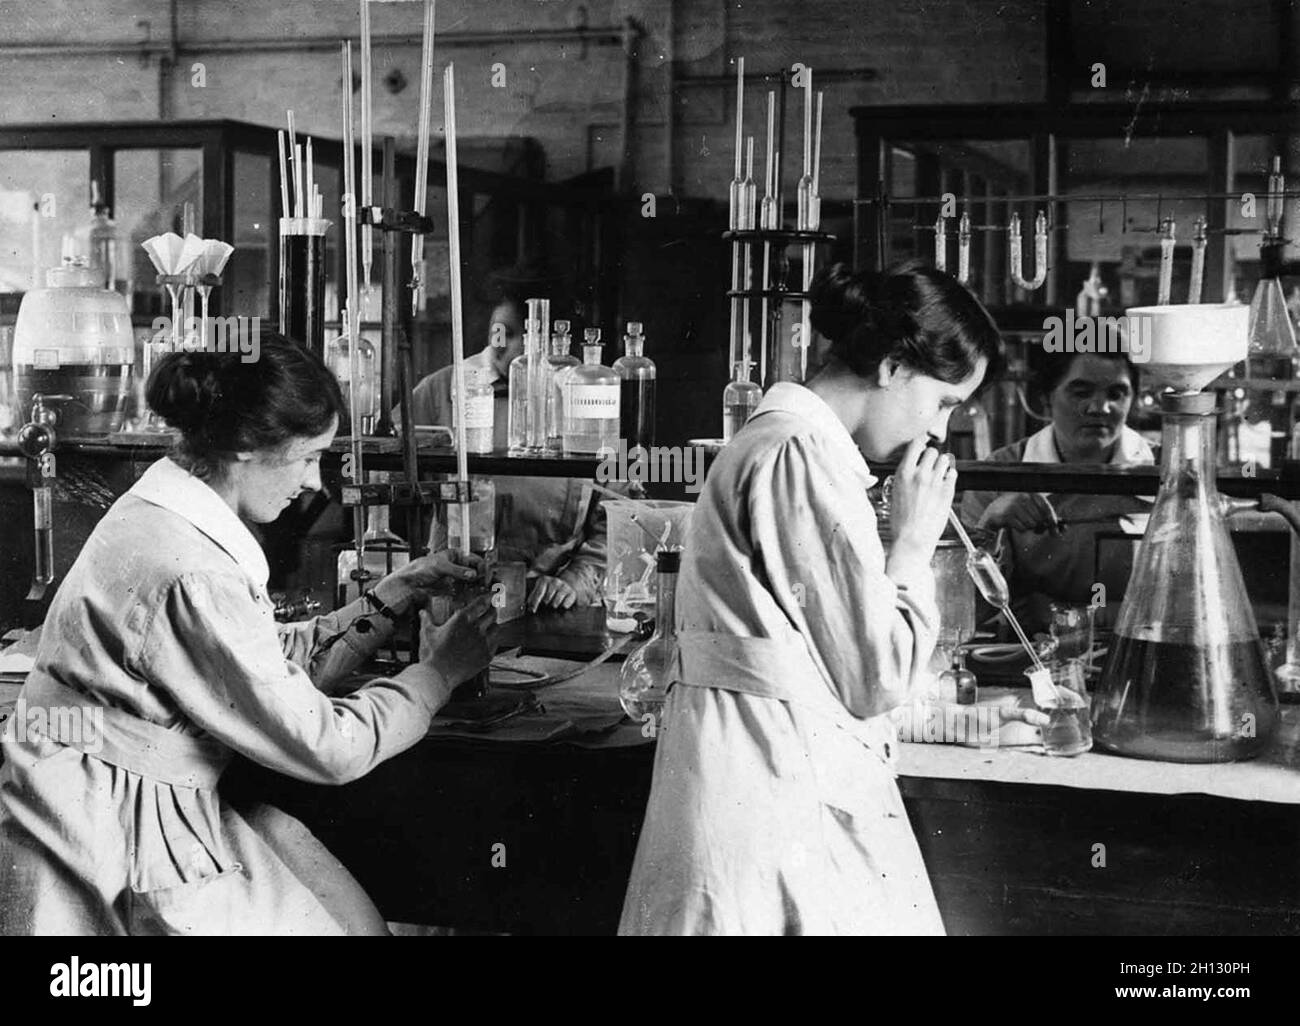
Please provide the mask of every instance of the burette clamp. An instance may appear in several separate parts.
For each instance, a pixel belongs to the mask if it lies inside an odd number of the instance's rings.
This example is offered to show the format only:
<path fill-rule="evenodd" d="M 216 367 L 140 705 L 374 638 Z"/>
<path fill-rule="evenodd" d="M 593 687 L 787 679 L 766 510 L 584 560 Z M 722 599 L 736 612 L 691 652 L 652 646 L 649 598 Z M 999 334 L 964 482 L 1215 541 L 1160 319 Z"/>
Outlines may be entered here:
<path fill-rule="evenodd" d="M 470 482 L 466 479 L 434 482 L 419 482 L 413 485 L 404 481 L 383 483 L 373 482 L 344 484 L 340 490 L 340 503 L 345 506 L 392 506 L 401 507 L 433 505 L 437 503 L 452 504 L 468 504 L 474 501 Z"/>
<path fill-rule="evenodd" d="M 357 211 L 358 224 L 386 231 L 430 235 L 435 232 L 435 223 L 432 217 L 417 212 L 385 207 L 369 206 L 358 206 Z"/>

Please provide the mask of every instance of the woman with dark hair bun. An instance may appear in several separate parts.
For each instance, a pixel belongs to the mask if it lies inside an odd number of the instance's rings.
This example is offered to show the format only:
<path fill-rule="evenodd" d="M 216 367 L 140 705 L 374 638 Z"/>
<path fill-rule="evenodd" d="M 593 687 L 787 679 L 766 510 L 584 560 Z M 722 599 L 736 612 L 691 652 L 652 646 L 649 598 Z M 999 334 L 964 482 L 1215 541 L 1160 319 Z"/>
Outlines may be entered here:
<path fill-rule="evenodd" d="M 343 404 L 336 381 L 317 356 L 278 335 L 262 342 L 258 362 L 244 363 L 238 354 L 177 353 L 159 362 L 145 390 L 151 408 L 181 432 L 175 454 L 152 465 L 98 524 L 54 597 L 21 702 L 52 728 L 6 735 L 0 782 L 0 934 L 298 934 L 386 932 L 384 920 L 350 875 L 301 824 L 268 805 L 236 810 L 218 796 L 217 781 L 234 753 L 298 779 L 320 783 L 350 782 L 417 742 L 454 687 L 487 665 L 496 615 L 485 598 L 438 628 L 423 622 L 420 662 L 344 697 L 328 697 L 330 688 L 391 637 L 394 619 L 439 583 L 476 577 L 480 561 L 445 553 L 415 561 L 377 584 L 370 599 L 308 621 L 278 626 L 267 591 L 267 560 L 244 522 L 269 523 L 301 492 L 320 489 L 319 460 L 334 434 Z M 52 729 L 55 723 L 83 725 L 74 731 Z"/>
<path fill-rule="evenodd" d="M 664 706 L 649 804 L 619 928 L 625 933 L 941 933 L 942 923 L 893 775 L 898 740 L 888 713 L 903 703 L 930 660 L 939 624 L 930 562 L 952 503 L 957 474 L 952 460 L 926 444 L 944 439 L 952 410 L 968 401 L 1001 361 L 1000 333 L 978 302 L 947 274 L 915 264 L 872 275 L 837 265 L 820 274 L 813 287 L 812 325 L 831 342 L 827 364 L 808 384 L 776 383 L 712 466 L 692 519 L 676 595 L 680 670 Z M 886 558 L 866 492 L 875 482 L 867 461 L 897 461 L 892 504 L 893 545 Z"/>

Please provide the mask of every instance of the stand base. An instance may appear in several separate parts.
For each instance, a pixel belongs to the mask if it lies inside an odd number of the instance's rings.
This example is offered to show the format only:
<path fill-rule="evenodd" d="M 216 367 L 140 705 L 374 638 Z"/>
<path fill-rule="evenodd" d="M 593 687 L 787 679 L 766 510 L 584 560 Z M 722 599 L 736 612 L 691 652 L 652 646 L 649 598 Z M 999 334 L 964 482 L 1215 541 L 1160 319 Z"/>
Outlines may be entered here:
<path fill-rule="evenodd" d="M 515 691 L 493 690 L 477 695 L 460 696 L 460 688 L 451 700 L 437 712 L 437 719 L 464 722 L 481 728 L 490 726 L 537 709 L 541 706 L 534 695 Z"/>

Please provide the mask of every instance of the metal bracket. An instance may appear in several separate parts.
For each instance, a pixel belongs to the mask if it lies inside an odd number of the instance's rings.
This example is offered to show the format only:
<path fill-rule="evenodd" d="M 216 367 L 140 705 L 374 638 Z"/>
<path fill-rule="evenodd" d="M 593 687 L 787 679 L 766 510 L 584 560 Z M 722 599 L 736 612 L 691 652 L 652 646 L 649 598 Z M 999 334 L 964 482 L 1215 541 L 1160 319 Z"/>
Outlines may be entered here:
<path fill-rule="evenodd" d="M 410 234 L 434 234 L 436 225 L 431 217 L 414 212 L 383 207 L 357 207 L 358 223 L 385 231 L 395 231 Z"/>
<path fill-rule="evenodd" d="M 419 482 L 413 485 L 408 482 L 345 484 L 340 489 L 340 503 L 345 506 L 368 506 L 383 505 L 403 507 L 432 505 L 436 503 L 451 504 L 467 504 L 473 501 L 470 483 L 466 479 L 440 482 Z"/>

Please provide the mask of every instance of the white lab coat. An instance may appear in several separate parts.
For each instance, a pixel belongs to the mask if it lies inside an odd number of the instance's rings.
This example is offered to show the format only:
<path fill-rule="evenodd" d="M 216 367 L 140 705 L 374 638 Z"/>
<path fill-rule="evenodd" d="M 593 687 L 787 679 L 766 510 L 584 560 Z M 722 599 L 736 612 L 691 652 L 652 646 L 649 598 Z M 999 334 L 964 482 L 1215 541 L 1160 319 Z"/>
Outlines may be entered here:
<path fill-rule="evenodd" d="M 268 564 L 250 531 L 212 489 L 165 458 L 157 463 L 105 515 L 57 591 L 22 698 L 32 709 L 90 709 L 103 717 L 103 734 L 77 738 L 8 732 L 0 778 L 0 934 L 330 934 L 344 929 L 262 835 L 218 794 L 217 781 L 235 752 L 284 774 L 320 784 L 349 782 L 419 741 L 453 685 L 424 663 L 375 682 L 344 698 L 322 693 L 392 634 L 383 617 L 365 617 L 372 630 L 362 631 L 362 603 L 301 623 L 276 625 L 266 589 Z"/>
<path fill-rule="evenodd" d="M 677 593 L 681 682 L 670 690 L 659 734 L 651 793 L 620 924 L 623 934 L 934 934 L 944 932 L 930 885 L 894 779 L 897 738 L 886 714 L 905 701 L 932 654 L 938 621 L 931 574 L 895 580 L 885 574 L 885 559 L 866 491 L 875 481 L 842 423 L 821 399 L 801 385 L 775 384 L 752 419 L 715 461 L 692 520 Z"/>

